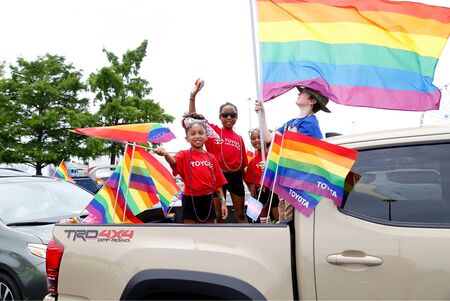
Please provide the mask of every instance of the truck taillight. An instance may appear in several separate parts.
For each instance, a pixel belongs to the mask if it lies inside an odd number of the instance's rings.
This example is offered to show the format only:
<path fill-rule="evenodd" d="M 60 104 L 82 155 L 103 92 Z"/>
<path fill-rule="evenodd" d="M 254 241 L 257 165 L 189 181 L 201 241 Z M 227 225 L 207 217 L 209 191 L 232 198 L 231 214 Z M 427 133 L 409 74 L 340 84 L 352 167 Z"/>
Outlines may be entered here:
<path fill-rule="evenodd" d="M 48 293 L 53 295 L 57 295 L 57 286 L 59 270 L 60 265 L 64 250 L 64 247 L 52 239 L 47 245 L 46 262 L 46 267 L 48 287 Z"/>

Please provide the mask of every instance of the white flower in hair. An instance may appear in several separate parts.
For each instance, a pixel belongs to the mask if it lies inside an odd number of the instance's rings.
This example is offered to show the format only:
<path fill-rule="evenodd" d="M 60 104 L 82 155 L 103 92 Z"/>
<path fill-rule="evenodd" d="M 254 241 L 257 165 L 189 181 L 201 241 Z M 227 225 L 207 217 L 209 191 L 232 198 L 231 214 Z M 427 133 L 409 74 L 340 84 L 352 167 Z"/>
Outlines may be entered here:
<path fill-rule="evenodd" d="M 210 138 L 214 138 L 216 139 L 221 137 L 213 130 L 213 128 L 208 124 L 207 120 L 203 119 L 196 119 L 191 117 L 187 117 L 184 121 L 185 128 L 189 128 L 190 127 L 194 124 L 197 123 L 202 124 L 205 126 L 207 133 L 207 137 Z"/>

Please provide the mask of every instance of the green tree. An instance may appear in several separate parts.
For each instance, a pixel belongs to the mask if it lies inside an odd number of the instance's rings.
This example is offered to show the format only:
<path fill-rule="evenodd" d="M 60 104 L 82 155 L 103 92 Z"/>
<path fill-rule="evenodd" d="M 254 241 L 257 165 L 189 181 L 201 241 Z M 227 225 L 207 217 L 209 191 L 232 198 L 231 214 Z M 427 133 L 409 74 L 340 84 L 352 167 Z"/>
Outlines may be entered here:
<path fill-rule="evenodd" d="M 10 65 L 10 78 L 2 79 L 0 87 L 0 98 L 2 105 L 0 105 L 0 131 L 6 133 L 2 139 L 4 146 L 0 151 L 0 161 L 8 163 L 24 163 L 35 167 L 37 175 L 42 174 L 42 169 L 49 164 L 58 164 L 61 160 L 76 156 L 85 160 L 98 155 L 102 150 L 101 142 L 68 132 L 73 128 L 95 125 L 96 117 L 89 113 L 89 100 L 81 96 L 86 90 L 86 85 L 81 81 L 82 73 L 66 62 L 64 57 L 47 54 L 39 57 L 34 61 L 27 61 L 23 58 L 19 58 L 16 65 Z"/>
<path fill-rule="evenodd" d="M 101 125 L 110 126 L 124 124 L 153 122 L 162 123 L 172 122 L 175 118 L 165 113 L 164 109 L 158 103 L 151 99 L 146 98 L 151 92 L 151 88 L 148 81 L 139 76 L 139 71 L 143 60 L 146 55 L 147 45 L 147 40 L 144 40 L 137 49 L 127 51 L 122 56 L 122 60 L 115 54 L 104 49 L 109 65 L 90 75 L 89 80 L 90 90 L 95 93 L 95 100 L 100 103 L 100 107 L 97 113 Z M 111 160 L 111 164 L 115 164 L 115 158 L 124 150 L 117 143 L 111 142 L 106 142 L 106 148 Z"/>

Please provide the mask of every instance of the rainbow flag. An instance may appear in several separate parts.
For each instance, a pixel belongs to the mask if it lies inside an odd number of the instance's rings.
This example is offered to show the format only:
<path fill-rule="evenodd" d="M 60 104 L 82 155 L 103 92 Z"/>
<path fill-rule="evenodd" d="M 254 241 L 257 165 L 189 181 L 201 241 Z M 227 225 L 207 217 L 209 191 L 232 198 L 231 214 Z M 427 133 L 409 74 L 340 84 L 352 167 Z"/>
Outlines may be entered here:
<path fill-rule="evenodd" d="M 61 161 L 60 165 L 57 167 L 53 175 L 54 179 L 55 178 L 63 179 L 72 183 L 76 183 L 75 182 L 69 174 L 68 171 L 67 167 L 64 161 Z"/>
<path fill-rule="evenodd" d="M 341 205 L 344 193 L 344 185 L 347 174 L 349 173 L 357 157 L 357 151 L 339 146 L 314 138 L 295 132 L 286 131 L 283 136 L 276 134 L 268 158 L 268 162 L 266 167 L 263 185 L 270 188 L 274 185 L 273 191 L 288 201 L 299 210 L 308 216 L 319 202 L 322 197 L 326 197 L 334 201 L 337 206 Z"/>
<path fill-rule="evenodd" d="M 264 171 L 264 175 L 262 179 L 262 185 L 270 189 L 280 197 L 288 201 L 297 210 L 306 216 L 310 216 L 315 208 L 322 198 L 320 196 L 307 192 L 281 186 L 277 178 L 279 159 L 280 161 L 280 152 L 283 138 L 284 137 L 277 133 L 274 137 L 274 141 L 272 142 L 267 159 L 267 163 Z"/>
<path fill-rule="evenodd" d="M 338 207 L 341 204 L 344 192 L 344 185 L 347 174 L 349 173 L 357 157 L 357 151 L 333 144 L 295 132 L 286 131 L 283 137 L 278 168 L 278 172 L 279 182 L 281 186 L 302 190 L 332 199 Z"/>
<path fill-rule="evenodd" d="M 120 175 L 123 164 L 123 161 L 119 164 L 109 179 L 97 193 L 92 201 L 88 205 L 86 208 L 93 217 L 91 218 L 105 224 L 122 223 L 142 223 L 132 212 L 129 206 L 125 202 L 125 193 L 124 195 L 123 185 L 119 186 Z M 119 189 L 119 193 L 117 194 L 117 189 Z M 118 196 L 116 203 L 116 195 Z"/>
<path fill-rule="evenodd" d="M 130 124 L 114 126 L 86 128 L 77 128 L 72 131 L 76 133 L 100 138 L 104 138 L 119 141 L 123 141 L 139 143 L 145 143 L 149 142 L 156 143 L 162 143 L 167 142 L 175 138 L 175 135 L 167 128 L 157 123 L 143 123 L 141 124 Z"/>
<path fill-rule="evenodd" d="M 180 190 L 173 177 L 167 169 L 156 159 L 142 148 L 136 145 L 133 153 L 133 148 L 129 146 L 126 152 L 125 161 L 126 168 L 124 170 L 125 185 L 129 187 L 128 190 L 127 201 L 133 213 L 136 215 L 145 210 L 150 208 L 157 203 L 161 202 L 161 206 L 166 213 L 174 196 Z"/>
<path fill-rule="evenodd" d="M 450 31 L 450 9 L 442 7 L 404 1 L 370 0 L 258 0 L 257 4 L 259 27 L 260 53 L 262 68 L 263 100 L 267 101 L 281 95 L 299 85 L 305 86 L 316 90 L 336 103 L 347 105 L 389 109 L 418 111 L 439 109 L 440 91 L 432 84 L 436 65 L 447 41 Z"/>
<path fill-rule="evenodd" d="M 98 178 L 95 179 L 97 185 L 100 187 L 104 185 L 104 181 L 102 179 Z"/>
<path fill-rule="evenodd" d="M 180 191 L 180 187 L 176 183 L 172 174 L 156 159 L 142 148 L 137 146 L 135 150 L 139 153 L 140 159 L 140 164 L 133 165 L 133 174 L 140 176 L 132 179 L 131 187 L 137 187 L 140 185 L 139 181 L 146 177 L 151 177 L 151 181 L 153 182 L 159 200 L 163 209 L 166 214 L 173 198 Z"/>

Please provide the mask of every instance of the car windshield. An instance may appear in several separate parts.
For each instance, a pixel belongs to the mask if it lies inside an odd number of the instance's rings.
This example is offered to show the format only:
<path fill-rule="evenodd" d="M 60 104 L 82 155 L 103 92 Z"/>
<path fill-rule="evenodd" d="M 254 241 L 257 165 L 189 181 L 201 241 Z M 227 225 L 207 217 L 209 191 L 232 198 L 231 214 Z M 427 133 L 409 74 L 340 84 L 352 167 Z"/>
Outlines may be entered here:
<path fill-rule="evenodd" d="M 38 221 L 52 221 L 57 222 L 62 217 L 66 217 L 80 214 L 85 208 L 89 202 L 93 199 L 93 195 L 81 188 L 75 185 L 62 180 L 56 180 L 40 178 L 21 180 L 16 178 L 11 180 L 0 183 L 0 218 L 5 224 Z"/>

